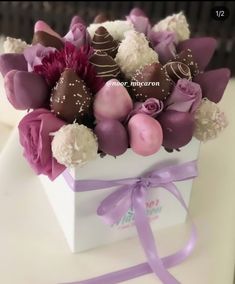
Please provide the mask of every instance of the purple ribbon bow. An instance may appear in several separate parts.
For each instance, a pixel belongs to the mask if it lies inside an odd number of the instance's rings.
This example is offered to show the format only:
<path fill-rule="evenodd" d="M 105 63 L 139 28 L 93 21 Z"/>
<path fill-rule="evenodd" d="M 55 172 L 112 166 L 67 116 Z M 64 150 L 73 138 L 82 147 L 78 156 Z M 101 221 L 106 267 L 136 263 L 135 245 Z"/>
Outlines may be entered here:
<path fill-rule="evenodd" d="M 78 192 L 96 190 L 118 186 L 122 186 L 102 201 L 97 210 L 97 214 L 108 224 L 113 224 L 120 220 L 123 215 L 127 212 L 130 207 L 134 212 L 134 219 L 140 242 L 144 250 L 148 262 L 115 272 L 91 279 L 77 282 L 67 283 L 68 284 L 110 284 L 119 283 L 149 273 L 154 272 L 164 284 L 179 284 L 179 282 L 169 273 L 167 269 L 180 263 L 188 257 L 194 248 L 196 241 L 196 230 L 194 225 L 193 225 L 190 239 L 184 248 L 173 254 L 162 258 L 159 257 L 156 247 L 153 235 L 146 212 L 146 199 L 150 189 L 155 189 L 160 187 L 166 190 L 176 198 L 188 213 L 187 207 L 179 191 L 173 182 L 191 179 L 197 177 L 197 170 L 196 161 L 191 161 L 183 164 L 171 166 L 154 170 L 138 178 L 130 178 L 106 181 L 107 180 L 74 180 L 67 171 L 64 173 L 64 177 L 73 191 Z"/>

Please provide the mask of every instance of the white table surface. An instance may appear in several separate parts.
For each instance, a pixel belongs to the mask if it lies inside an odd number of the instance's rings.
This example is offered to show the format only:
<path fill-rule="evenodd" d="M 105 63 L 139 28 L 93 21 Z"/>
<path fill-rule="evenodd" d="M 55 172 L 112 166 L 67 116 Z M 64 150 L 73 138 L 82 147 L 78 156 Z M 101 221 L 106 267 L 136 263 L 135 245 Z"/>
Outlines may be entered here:
<path fill-rule="evenodd" d="M 26 164 L 20 168 L 16 168 L 17 162 L 8 174 L 3 176 L 4 170 L 4 165 L 0 163 L 0 178 L 2 182 L 0 186 L 0 283 L 9 284 L 54 284 L 85 279 L 105 273 L 134 265 L 146 261 L 137 239 L 128 240 L 75 255 L 71 254 L 56 219 L 38 180 Z M 200 174 L 194 183 L 190 209 L 193 218 L 198 230 L 198 243 L 193 255 L 184 263 L 169 270 L 183 284 L 232 284 L 235 259 L 235 128 L 235 81 L 231 81 L 228 87 L 221 106 L 226 111 L 230 124 L 224 133 L 216 140 L 207 143 L 202 146 L 199 161 Z M 186 239 L 189 228 L 188 224 L 183 224 L 172 228 L 164 230 L 155 234 L 161 255 L 169 253 L 180 247 Z M 160 283 L 153 274 L 144 276 L 125 283 L 142 284 Z M 10 132 L 10 128 L 0 123 L 0 148 L 4 144 Z M 5 114 L 10 116 L 10 112 Z"/>

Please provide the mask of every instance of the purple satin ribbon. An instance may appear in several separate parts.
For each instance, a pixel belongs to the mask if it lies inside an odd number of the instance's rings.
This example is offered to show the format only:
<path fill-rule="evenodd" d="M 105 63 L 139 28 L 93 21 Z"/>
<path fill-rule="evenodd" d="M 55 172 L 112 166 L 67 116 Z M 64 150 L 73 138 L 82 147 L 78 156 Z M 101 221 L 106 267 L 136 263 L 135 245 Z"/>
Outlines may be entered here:
<path fill-rule="evenodd" d="M 158 254 L 153 235 L 146 212 L 146 200 L 149 190 L 153 188 L 163 188 L 174 196 L 188 213 L 187 207 L 179 191 L 173 182 L 191 179 L 197 177 L 197 170 L 196 161 L 191 161 L 183 164 L 175 165 L 154 170 L 138 178 L 131 178 L 112 180 L 74 180 L 68 172 L 64 172 L 64 177 L 68 184 L 74 192 L 79 192 L 97 190 L 117 186 L 121 186 L 102 201 L 97 210 L 97 214 L 109 225 L 113 224 L 120 220 L 123 215 L 127 212 L 130 207 L 134 212 L 134 219 L 140 242 L 144 250 L 148 262 L 91 279 L 75 282 L 65 283 L 68 284 L 111 284 L 123 282 L 146 274 L 154 272 L 161 281 L 165 284 L 179 284 L 179 282 L 169 273 L 167 269 L 176 265 L 182 262 L 190 255 L 194 248 L 196 243 L 196 229 L 193 223 L 192 225 L 191 237 L 183 248 L 174 254 L 161 258 Z"/>

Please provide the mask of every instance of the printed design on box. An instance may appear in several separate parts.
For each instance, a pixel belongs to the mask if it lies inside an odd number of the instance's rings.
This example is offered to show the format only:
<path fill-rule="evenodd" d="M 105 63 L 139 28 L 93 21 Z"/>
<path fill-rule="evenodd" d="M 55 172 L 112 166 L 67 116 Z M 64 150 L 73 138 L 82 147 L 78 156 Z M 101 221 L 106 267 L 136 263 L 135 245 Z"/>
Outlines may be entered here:
<path fill-rule="evenodd" d="M 150 222 L 151 222 L 158 219 L 160 214 L 162 211 L 162 206 L 160 203 L 159 199 L 153 199 L 146 202 L 146 208 L 148 217 Z M 115 223 L 112 227 L 114 227 L 120 230 L 126 229 L 131 227 L 134 226 L 134 213 L 133 209 L 129 209 L 127 213 L 123 216 L 119 222 Z"/>

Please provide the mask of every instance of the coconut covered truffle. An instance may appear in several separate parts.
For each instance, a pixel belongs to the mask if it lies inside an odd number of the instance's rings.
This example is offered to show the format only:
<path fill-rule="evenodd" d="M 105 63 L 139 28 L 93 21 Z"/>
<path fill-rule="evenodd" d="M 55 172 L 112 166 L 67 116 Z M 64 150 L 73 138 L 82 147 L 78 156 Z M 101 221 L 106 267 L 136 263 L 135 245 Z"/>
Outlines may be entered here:
<path fill-rule="evenodd" d="M 153 31 L 157 32 L 164 31 L 174 32 L 176 36 L 176 39 L 177 43 L 178 43 L 187 39 L 189 39 L 190 35 L 189 25 L 183 12 L 180 12 L 180 13 L 169 16 L 159 22 L 153 27 Z"/>
<path fill-rule="evenodd" d="M 158 62 L 158 55 L 153 49 L 149 47 L 149 43 L 144 34 L 133 31 L 129 31 L 125 33 L 125 37 L 119 46 L 117 54 L 115 59 L 117 63 L 120 67 L 122 72 L 124 73 L 127 78 L 131 78 L 135 73 L 139 69 L 144 66 L 153 63 Z"/>
<path fill-rule="evenodd" d="M 228 123 L 225 115 L 219 108 L 216 103 L 212 102 L 205 98 L 204 98 L 201 103 L 198 109 L 196 110 L 194 118 L 195 118 L 195 127 L 194 136 L 199 140 L 205 142 L 212 139 L 216 138 L 220 133 L 222 131 L 227 127 Z"/>
<path fill-rule="evenodd" d="M 7 53 L 23 53 L 25 48 L 28 46 L 26 42 L 21 40 L 22 39 L 13 38 L 11 37 L 7 37 L 3 44 L 4 52 Z"/>
<path fill-rule="evenodd" d="M 94 23 L 90 25 L 87 29 L 92 39 L 94 35 L 96 30 L 101 26 L 105 28 L 113 38 L 115 40 L 120 41 L 124 38 L 124 34 L 125 32 L 130 30 L 134 30 L 133 24 L 128 21 L 118 20 L 114 20 L 116 21 L 108 21 L 101 23 L 103 24 L 98 23 Z"/>
<path fill-rule="evenodd" d="M 88 128 L 86 126 L 75 123 L 76 124 L 71 124 L 63 126 L 58 131 L 53 134 L 54 136 L 52 143 L 52 150 L 53 156 L 59 163 L 68 167 L 82 166 L 89 161 L 95 159 L 97 156 L 98 147 L 97 138 L 93 132 Z"/>

